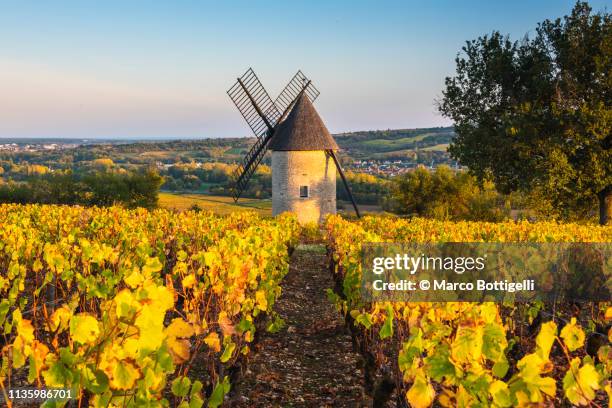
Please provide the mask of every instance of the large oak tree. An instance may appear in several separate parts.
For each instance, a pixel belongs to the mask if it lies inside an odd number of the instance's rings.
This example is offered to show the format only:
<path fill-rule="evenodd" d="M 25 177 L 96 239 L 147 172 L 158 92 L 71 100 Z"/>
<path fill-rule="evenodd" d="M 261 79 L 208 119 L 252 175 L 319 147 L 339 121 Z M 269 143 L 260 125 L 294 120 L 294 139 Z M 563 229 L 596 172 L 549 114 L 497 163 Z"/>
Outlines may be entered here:
<path fill-rule="evenodd" d="M 450 148 L 451 155 L 469 168 L 480 180 L 492 179 L 501 191 L 537 191 L 556 208 L 559 215 L 568 217 L 572 214 L 592 214 L 598 202 L 600 224 L 608 223 L 612 215 L 612 20 L 609 12 L 594 13 L 587 3 L 578 2 L 569 16 L 553 21 L 547 20 L 539 24 L 533 37 L 514 42 L 498 32 L 467 42 L 456 60 L 456 75 L 447 78 L 439 108 L 440 112 L 454 121 L 457 136 Z"/>

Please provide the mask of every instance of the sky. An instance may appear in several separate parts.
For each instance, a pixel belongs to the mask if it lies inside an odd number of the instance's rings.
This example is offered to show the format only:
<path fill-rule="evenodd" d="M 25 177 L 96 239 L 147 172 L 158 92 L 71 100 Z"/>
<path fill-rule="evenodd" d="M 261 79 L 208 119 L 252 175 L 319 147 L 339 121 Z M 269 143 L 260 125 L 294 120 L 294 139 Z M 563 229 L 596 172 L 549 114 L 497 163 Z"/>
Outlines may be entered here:
<path fill-rule="evenodd" d="M 533 32 L 537 22 L 569 14 L 574 2 L 565 0 L 359 1 L 180 1 L 8 1 L 0 0 L 0 138 L 29 137 L 109 138 L 193 138 L 250 136 L 250 131 L 226 94 L 227 89 L 251 66 L 274 99 L 296 70 L 301 69 L 322 93 L 315 105 L 332 133 L 362 130 L 448 126 L 450 122 L 436 112 L 435 100 L 440 97 L 445 77 L 454 74 L 454 59 L 466 41 L 497 30 L 517 40 Z M 604 0 L 590 2 L 596 11 L 608 6 Z"/>

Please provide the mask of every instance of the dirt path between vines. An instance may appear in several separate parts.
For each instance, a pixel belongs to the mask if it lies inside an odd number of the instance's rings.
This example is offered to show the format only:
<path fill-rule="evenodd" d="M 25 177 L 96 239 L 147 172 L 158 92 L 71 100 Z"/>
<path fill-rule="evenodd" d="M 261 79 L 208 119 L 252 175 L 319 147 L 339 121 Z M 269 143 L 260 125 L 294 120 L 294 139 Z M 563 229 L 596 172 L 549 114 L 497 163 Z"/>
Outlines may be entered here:
<path fill-rule="evenodd" d="M 274 307 L 286 323 L 286 328 L 275 334 L 263 333 L 256 350 L 248 364 L 248 368 L 236 386 L 229 405 L 241 407 L 361 407 L 369 405 L 363 397 L 363 378 L 360 368 L 360 356 L 353 352 L 350 336 L 344 326 L 344 321 L 326 296 L 326 289 L 334 286 L 327 267 L 325 249 L 323 245 L 300 245 L 293 253 L 290 264 L 290 269 L 282 284 L 283 292 Z"/>

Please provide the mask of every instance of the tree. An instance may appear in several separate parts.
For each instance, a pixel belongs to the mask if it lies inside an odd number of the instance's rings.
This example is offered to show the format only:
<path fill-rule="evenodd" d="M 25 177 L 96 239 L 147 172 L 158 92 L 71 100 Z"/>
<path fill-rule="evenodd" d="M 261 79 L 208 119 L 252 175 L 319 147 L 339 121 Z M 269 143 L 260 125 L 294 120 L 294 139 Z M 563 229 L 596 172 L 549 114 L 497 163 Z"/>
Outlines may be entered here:
<path fill-rule="evenodd" d="M 151 209 L 156 207 L 158 202 L 158 193 L 163 180 L 155 170 L 150 169 L 125 174 L 110 172 L 96 172 L 88 175 L 83 179 L 89 190 L 87 202 L 92 205 L 107 206 L 121 204 L 131 208 L 142 207 Z"/>
<path fill-rule="evenodd" d="M 93 165 L 98 168 L 104 170 L 106 170 L 113 167 L 114 163 L 112 159 L 108 158 L 98 158 L 94 160 L 93 161 Z"/>
<path fill-rule="evenodd" d="M 354 197 L 357 203 L 368 205 L 376 205 L 382 203 L 383 199 L 388 195 L 390 182 L 387 180 L 370 174 L 362 173 L 356 173 L 348 170 L 345 175 L 350 186 Z M 350 199 L 342 182 L 338 181 L 336 185 L 336 195 L 338 200 L 350 201 Z"/>
<path fill-rule="evenodd" d="M 593 213 L 595 203 L 599 201 L 599 221 L 606 225 L 612 215 L 612 108 L 612 19 L 608 12 L 593 13 L 587 3 L 578 2 L 569 16 L 553 21 L 547 20 L 538 25 L 534 38 L 515 42 L 497 32 L 468 42 L 456 60 L 456 76 L 446 78 L 443 97 L 438 106 L 441 113 L 454 121 L 456 136 L 449 149 L 450 153 L 482 181 L 491 179 L 502 192 L 535 191 L 550 200 L 560 217 L 584 216 Z"/>
<path fill-rule="evenodd" d="M 142 207 L 150 209 L 157 207 L 159 198 L 158 194 L 160 186 L 163 182 L 163 178 L 153 169 L 146 169 L 148 170 L 133 173 L 128 176 L 126 182 L 128 187 L 129 195 L 126 204 L 131 208 Z"/>
<path fill-rule="evenodd" d="M 386 201 L 384 207 L 388 210 L 405 215 L 415 215 L 444 220 L 461 220 L 500 221 L 508 217 L 509 211 L 504 205 L 504 198 L 497 193 L 491 183 L 485 183 L 481 188 L 474 177 L 464 172 L 453 172 L 448 166 L 438 166 L 435 171 L 430 171 L 420 165 L 415 170 L 392 179 L 391 197 Z"/>

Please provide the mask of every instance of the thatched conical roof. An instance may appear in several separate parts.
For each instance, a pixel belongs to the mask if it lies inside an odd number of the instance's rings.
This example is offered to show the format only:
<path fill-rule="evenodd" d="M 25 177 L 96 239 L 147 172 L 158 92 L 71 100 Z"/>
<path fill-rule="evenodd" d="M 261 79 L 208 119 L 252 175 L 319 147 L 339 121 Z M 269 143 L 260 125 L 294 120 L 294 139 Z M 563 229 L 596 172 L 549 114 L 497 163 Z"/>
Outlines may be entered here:
<path fill-rule="evenodd" d="M 338 150 L 339 148 L 335 141 L 327 129 L 322 120 L 309 99 L 306 95 L 302 94 L 296 102 L 285 120 L 279 124 L 269 145 L 269 149 L 279 151 L 330 150 Z"/>

